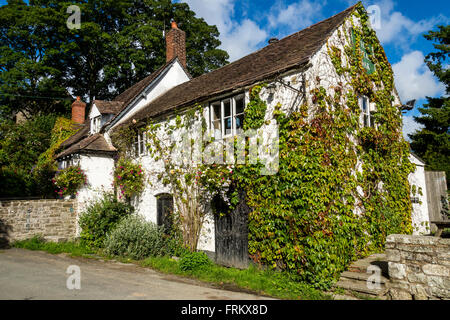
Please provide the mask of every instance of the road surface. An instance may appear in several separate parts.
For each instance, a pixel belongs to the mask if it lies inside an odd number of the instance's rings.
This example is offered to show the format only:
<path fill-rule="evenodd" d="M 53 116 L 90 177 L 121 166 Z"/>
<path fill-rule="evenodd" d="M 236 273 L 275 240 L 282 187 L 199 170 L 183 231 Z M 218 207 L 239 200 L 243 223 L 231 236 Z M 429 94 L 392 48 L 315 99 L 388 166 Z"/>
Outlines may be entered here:
<path fill-rule="evenodd" d="M 250 294 L 217 289 L 193 280 L 159 273 L 153 270 L 131 264 L 83 258 L 72 258 L 63 254 L 55 255 L 40 251 L 35 251 L 13 248 L 0 251 L 0 299 L 27 300 L 52 300 L 56 299 L 71 300 L 85 299 L 90 300 L 136 300 L 140 299 L 161 300 L 257 300 L 266 298 Z"/>

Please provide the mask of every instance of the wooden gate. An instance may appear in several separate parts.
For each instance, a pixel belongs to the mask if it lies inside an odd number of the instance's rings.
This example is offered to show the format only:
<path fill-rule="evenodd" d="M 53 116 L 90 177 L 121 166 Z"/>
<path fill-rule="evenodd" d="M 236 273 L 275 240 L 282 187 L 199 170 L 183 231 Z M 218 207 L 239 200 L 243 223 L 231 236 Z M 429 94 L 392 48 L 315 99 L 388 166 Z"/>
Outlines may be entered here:
<path fill-rule="evenodd" d="M 249 263 L 248 246 L 248 215 L 251 210 L 246 203 L 245 198 L 245 192 L 239 193 L 240 201 L 236 208 L 230 213 L 224 216 L 220 217 L 216 214 L 215 219 L 215 239 L 216 263 L 226 266 L 240 268 L 244 269 L 248 267 Z"/>

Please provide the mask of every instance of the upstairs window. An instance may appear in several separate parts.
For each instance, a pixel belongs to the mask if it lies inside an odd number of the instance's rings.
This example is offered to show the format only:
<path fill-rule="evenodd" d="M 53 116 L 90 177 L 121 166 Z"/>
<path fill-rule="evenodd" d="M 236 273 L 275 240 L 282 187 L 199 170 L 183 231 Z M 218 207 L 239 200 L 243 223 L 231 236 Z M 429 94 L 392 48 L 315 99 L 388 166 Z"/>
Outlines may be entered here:
<path fill-rule="evenodd" d="M 145 132 L 137 132 L 133 142 L 133 155 L 138 157 L 147 154 L 147 149 L 146 145 L 147 141 L 147 137 Z"/>
<path fill-rule="evenodd" d="M 370 101 L 368 97 L 363 96 L 361 97 L 360 98 L 360 102 L 362 119 L 362 123 L 363 127 L 370 127 L 372 126 L 372 122 L 370 108 Z"/>
<path fill-rule="evenodd" d="M 91 119 L 91 132 L 94 134 L 99 132 L 101 128 L 101 116 L 98 116 Z"/>
<path fill-rule="evenodd" d="M 234 136 L 241 130 L 243 126 L 245 102 L 245 97 L 243 93 L 234 97 L 228 98 L 213 102 L 210 105 L 210 127 L 215 138 L 219 139 L 230 136 Z"/>

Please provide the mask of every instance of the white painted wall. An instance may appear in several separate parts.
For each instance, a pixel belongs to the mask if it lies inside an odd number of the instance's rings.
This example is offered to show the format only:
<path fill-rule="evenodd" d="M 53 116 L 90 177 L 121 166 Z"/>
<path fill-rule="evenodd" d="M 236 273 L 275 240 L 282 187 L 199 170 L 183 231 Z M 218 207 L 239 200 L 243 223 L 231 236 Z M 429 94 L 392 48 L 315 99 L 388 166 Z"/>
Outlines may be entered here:
<path fill-rule="evenodd" d="M 166 74 L 163 76 L 145 96 L 141 96 L 138 100 L 134 102 L 129 111 L 115 124 L 113 128 L 119 125 L 125 121 L 129 119 L 137 112 L 141 110 L 149 103 L 158 97 L 172 88 L 178 85 L 190 80 L 180 63 L 176 60 L 170 67 Z"/>
<path fill-rule="evenodd" d="M 428 208 L 427 195 L 426 183 L 425 176 L 425 164 L 414 156 L 410 155 L 409 157 L 410 161 L 416 165 L 416 170 L 409 175 L 408 179 L 411 186 L 416 185 L 417 192 L 415 195 L 411 194 L 411 197 L 415 197 L 419 198 L 420 203 L 412 203 L 412 224 L 414 229 L 413 232 L 414 235 L 427 235 L 431 233 L 431 227 Z"/>
<path fill-rule="evenodd" d="M 114 159 L 111 157 L 95 155 L 81 155 L 79 164 L 81 168 L 87 176 L 87 185 L 78 191 L 77 199 L 78 203 L 78 212 L 82 213 L 91 201 L 95 201 L 101 198 L 102 194 L 105 192 L 110 192 L 114 190 L 112 185 L 113 181 Z M 77 223 L 77 234 L 78 236 L 80 231 Z"/>

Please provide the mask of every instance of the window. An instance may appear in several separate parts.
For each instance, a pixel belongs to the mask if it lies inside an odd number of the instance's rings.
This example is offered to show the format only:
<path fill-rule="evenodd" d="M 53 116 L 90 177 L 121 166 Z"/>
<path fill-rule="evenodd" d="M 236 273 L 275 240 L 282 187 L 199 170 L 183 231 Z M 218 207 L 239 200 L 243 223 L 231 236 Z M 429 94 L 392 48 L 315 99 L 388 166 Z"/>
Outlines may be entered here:
<path fill-rule="evenodd" d="M 361 109 L 362 113 L 362 123 L 363 127 L 370 127 L 372 126 L 371 122 L 370 103 L 369 98 L 364 96 L 360 98 Z"/>
<path fill-rule="evenodd" d="M 146 141 L 147 143 L 147 137 L 145 132 L 137 132 L 133 142 L 133 150 L 134 156 L 141 156 L 146 154 L 147 152 Z"/>
<path fill-rule="evenodd" d="M 236 134 L 241 130 L 243 126 L 245 102 L 245 96 L 242 94 L 237 96 L 229 98 L 214 102 L 210 104 L 210 120 L 211 118 L 210 127 L 216 139 L 220 139 L 223 137 L 231 136 Z"/>
<path fill-rule="evenodd" d="M 98 133 L 100 131 L 101 127 L 101 116 L 98 116 L 91 119 L 91 132 L 94 133 Z"/>
<path fill-rule="evenodd" d="M 172 225 L 173 203 L 173 199 L 172 195 L 168 194 L 163 194 L 158 196 L 157 197 L 157 225 L 163 227 L 165 232 L 169 232 Z"/>

